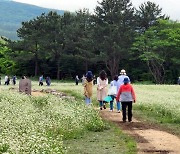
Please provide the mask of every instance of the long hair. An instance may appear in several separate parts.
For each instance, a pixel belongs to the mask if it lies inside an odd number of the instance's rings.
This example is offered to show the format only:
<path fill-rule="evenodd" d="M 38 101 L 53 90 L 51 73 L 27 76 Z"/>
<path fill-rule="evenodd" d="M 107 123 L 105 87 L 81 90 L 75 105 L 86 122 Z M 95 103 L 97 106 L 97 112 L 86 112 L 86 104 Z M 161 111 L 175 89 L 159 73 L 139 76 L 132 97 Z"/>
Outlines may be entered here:
<path fill-rule="evenodd" d="M 103 69 L 99 74 L 99 76 L 101 80 L 105 80 L 107 77 L 107 75 L 105 71 Z"/>
<path fill-rule="evenodd" d="M 118 81 L 118 75 L 115 75 L 114 78 L 115 81 Z"/>

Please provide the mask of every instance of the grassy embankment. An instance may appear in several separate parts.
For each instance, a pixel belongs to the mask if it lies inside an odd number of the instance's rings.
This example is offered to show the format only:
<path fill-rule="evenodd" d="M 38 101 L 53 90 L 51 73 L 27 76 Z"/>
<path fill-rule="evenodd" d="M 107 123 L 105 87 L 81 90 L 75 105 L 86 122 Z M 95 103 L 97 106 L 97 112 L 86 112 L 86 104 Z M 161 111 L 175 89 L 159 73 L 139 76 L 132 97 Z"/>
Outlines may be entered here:
<path fill-rule="evenodd" d="M 91 107 L 85 106 L 82 100 L 82 87 L 78 86 L 74 86 L 71 84 L 54 83 L 50 88 L 68 92 L 72 95 L 76 96 L 76 100 L 72 98 L 67 98 L 63 99 L 56 96 L 49 95 L 41 97 L 35 97 L 19 94 L 8 89 L 11 87 L 18 89 L 18 85 L 14 86 L 7 86 L 1 85 L 0 102 L 0 110 L 1 114 L 0 119 L 0 153 L 6 152 L 9 153 L 101 153 L 135 153 L 136 149 L 134 141 L 125 135 L 113 125 L 104 123 L 98 115 L 98 111 L 96 111 Z M 46 89 L 49 87 L 39 87 L 37 82 L 32 82 L 32 89 Z"/>

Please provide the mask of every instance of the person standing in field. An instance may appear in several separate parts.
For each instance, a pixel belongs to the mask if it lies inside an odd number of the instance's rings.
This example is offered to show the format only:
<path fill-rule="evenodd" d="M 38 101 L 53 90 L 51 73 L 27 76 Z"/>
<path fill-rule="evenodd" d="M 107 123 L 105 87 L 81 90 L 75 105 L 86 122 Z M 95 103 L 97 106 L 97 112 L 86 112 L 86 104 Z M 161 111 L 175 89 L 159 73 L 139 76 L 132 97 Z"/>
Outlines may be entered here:
<path fill-rule="evenodd" d="M 88 71 L 86 74 L 86 79 L 84 81 L 84 85 L 83 83 L 84 87 L 84 91 L 85 101 L 86 105 L 90 105 L 91 104 L 91 100 L 93 88 L 93 75 L 91 71 Z"/>
<path fill-rule="evenodd" d="M 39 86 L 42 86 L 43 84 L 43 76 L 42 74 L 39 78 Z"/>
<path fill-rule="evenodd" d="M 110 95 L 112 99 L 112 101 L 110 101 L 110 111 L 113 111 L 113 107 L 114 97 L 115 99 L 118 91 L 117 86 L 118 88 L 118 75 L 115 75 L 114 78 L 113 82 L 112 80 L 110 85 L 111 87 L 110 88 L 113 86 L 117 87 L 116 88 L 116 93 L 112 95 Z"/>
<path fill-rule="evenodd" d="M 123 80 L 124 82 L 124 78 L 128 78 L 130 82 L 130 79 L 129 78 L 126 74 L 126 72 L 123 68 L 120 72 L 120 76 L 119 74 L 118 79 L 117 89 L 119 90 L 120 86 L 124 84 Z M 117 109 L 118 113 L 120 113 L 121 105 L 119 101 L 117 101 Z"/>
<path fill-rule="evenodd" d="M 136 98 L 134 90 L 132 86 L 129 82 L 130 82 L 129 79 L 130 78 L 125 77 L 123 81 L 124 82 L 123 86 L 122 84 L 119 90 L 118 89 L 118 93 L 116 99 L 116 100 L 121 102 L 122 106 L 122 113 L 123 119 L 122 117 L 123 122 L 126 122 L 126 108 L 128 108 L 128 121 L 131 122 L 132 120 L 132 105 L 133 101 L 134 103 L 136 102 Z"/>
<path fill-rule="evenodd" d="M 8 76 L 7 79 L 7 85 L 11 84 L 10 83 L 10 76 Z"/>
<path fill-rule="evenodd" d="M 7 85 L 8 77 L 6 74 L 5 79 L 5 83 L 3 84 Z"/>
<path fill-rule="evenodd" d="M 13 85 L 16 85 L 16 76 L 15 74 L 12 78 Z"/>
<path fill-rule="evenodd" d="M 76 85 L 78 85 L 79 81 L 79 79 L 78 75 L 76 75 L 75 80 Z"/>
<path fill-rule="evenodd" d="M 47 86 L 50 86 L 51 82 L 51 80 L 49 76 L 46 77 L 46 82 Z"/>
<path fill-rule="evenodd" d="M 97 84 L 96 83 L 96 76 L 94 74 L 93 79 L 93 85 Z"/>
<path fill-rule="evenodd" d="M 99 102 L 100 110 L 102 110 L 102 108 L 106 109 L 106 108 L 105 104 L 104 99 L 107 95 L 107 92 L 108 80 L 106 72 L 103 70 L 99 73 L 99 77 L 97 79 L 97 99 Z"/>
<path fill-rule="evenodd" d="M 83 86 L 86 80 L 86 78 L 84 74 L 83 75 L 81 79 L 82 80 L 82 84 Z"/>

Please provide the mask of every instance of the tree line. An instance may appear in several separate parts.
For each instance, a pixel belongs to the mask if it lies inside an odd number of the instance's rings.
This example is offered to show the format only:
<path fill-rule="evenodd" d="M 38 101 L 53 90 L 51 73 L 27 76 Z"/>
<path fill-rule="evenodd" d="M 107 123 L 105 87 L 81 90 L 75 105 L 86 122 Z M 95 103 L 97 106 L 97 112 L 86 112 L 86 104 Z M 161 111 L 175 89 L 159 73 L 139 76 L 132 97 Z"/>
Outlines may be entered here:
<path fill-rule="evenodd" d="M 133 81 L 151 81 L 159 84 L 168 83 L 175 83 L 180 71 L 178 68 L 180 65 L 180 22 L 172 21 L 166 15 L 162 14 L 162 9 L 156 4 L 150 1 L 142 3 L 138 8 L 133 7 L 130 0 L 104 0 L 96 6 L 93 13 L 89 13 L 88 9 L 79 10 L 75 13 L 66 12 L 62 15 L 60 15 L 56 12 L 43 13 L 39 16 L 29 21 L 22 22 L 22 27 L 17 30 L 17 34 L 20 40 L 14 41 L 6 39 L 6 43 L 1 43 L 0 49 L 1 49 L 0 62 L 1 72 L 6 73 L 13 73 L 17 75 L 27 74 L 29 76 L 37 76 L 41 74 L 47 75 L 57 79 L 71 78 L 77 75 L 81 76 L 87 71 L 91 69 L 96 76 L 101 69 L 105 69 L 112 79 L 114 75 L 119 74 L 120 69 L 126 69 L 129 75 Z"/>

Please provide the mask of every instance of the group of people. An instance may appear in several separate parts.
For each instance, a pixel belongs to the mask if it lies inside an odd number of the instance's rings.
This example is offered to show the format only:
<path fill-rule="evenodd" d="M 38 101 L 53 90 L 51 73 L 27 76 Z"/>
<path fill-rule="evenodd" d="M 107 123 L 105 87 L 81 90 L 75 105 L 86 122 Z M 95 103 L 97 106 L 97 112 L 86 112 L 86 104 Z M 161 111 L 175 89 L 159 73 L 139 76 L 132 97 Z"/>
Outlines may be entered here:
<path fill-rule="evenodd" d="M 11 80 L 10 76 L 6 75 L 5 76 L 4 81 L 4 85 L 9 85 L 10 84 L 10 80 Z M 16 85 L 16 80 L 17 78 L 15 74 L 13 77 L 12 75 L 12 84 L 15 85 Z M 1 84 L 1 75 L 0 77 L 0 86 Z"/>
<path fill-rule="evenodd" d="M 76 75 L 75 79 L 75 83 L 77 86 L 80 80 L 78 76 L 79 75 Z M 81 77 L 82 85 L 84 84 L 86 79 L 86 75 L 83 74 L 82 79 Z M 96 84 L 96 77 L 95 76 L 96 75 L 92 76 L 92 80 L 94 85 Z"/>
<path fill-rule="evenodd" d="M 120 113 L 121 106 L 122 104 L 122 110 L 123 122 L 126 122 L 126 108 L 128 108 L 128 121 L 131 122 L 132 120 L 132 103 L 134 103 L 136 102 L 136 98 L 134 90 L 131 84 L 130 85 L 130 80 L 128 76 L 126 75 L 126 71 L 123 69 L 122 69 L 119 76 L 117 75 L 115 75 L 113 81 L 111 81 L 109 91 L 108 88 L 108 80 L 106 72 L 103 70 L 99 73 L 99 77 L 97 77 L 97 99 L 99 102 L 100 110 L 105 109 L 106 109 L 106 105 L 107 101 L 106 99 L 107 97 L 110 98 L 108 102 L 110 103 L 110 111 L 113 111 L 114 107 L 113 104 L 114 100 L 116 100 L 117 108 L 117 112 Z M 93 86 L 93 75 L 91 71 L 88 71 L 85 76 L 86 78 L 84 82 L 84 89 L 85 101 L 87 105 L 90 105 L 91 103 L 92 92 Z"/>
<path fill-rule="evenodd" d="M 39 78 L 39 86 L 43 86 L 43 84 L 44 78 L 42 74 Z M 45 80 L 47 86 L 50 86 L 51 82 L 51 80 L 49 76 L 47 76 Z"/>

